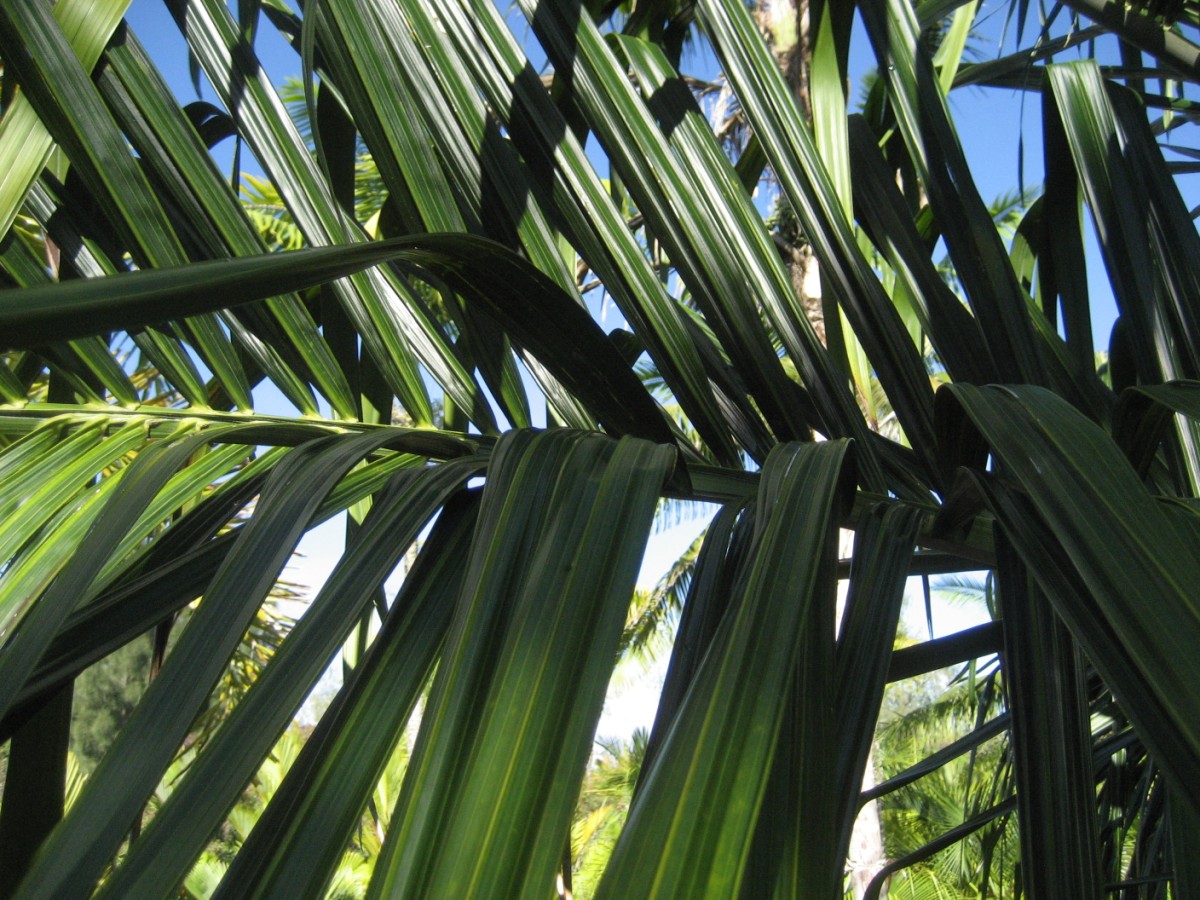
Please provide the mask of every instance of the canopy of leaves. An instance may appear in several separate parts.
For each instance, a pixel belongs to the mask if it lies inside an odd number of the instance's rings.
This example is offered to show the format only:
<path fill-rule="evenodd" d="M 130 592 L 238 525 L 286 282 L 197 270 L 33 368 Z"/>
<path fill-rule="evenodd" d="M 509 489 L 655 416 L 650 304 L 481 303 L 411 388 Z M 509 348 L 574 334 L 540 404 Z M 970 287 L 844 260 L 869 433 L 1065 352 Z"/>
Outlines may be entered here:
<path fill-rule="evenodd" d="M 1017 858 L 1028 897 L 1195 894 L 1200 756 L 1200 519 L 1200 239 L 1175 179 L 1194 162 L 1177 140 L 1194 121 L 1197 9 L 1189 2 L 1128 13 L 1080 0 L 1033 32 L 1024 0 L 1005 9 L 1025 47 L 996 61 L 961 62 L 978 4 L 886 0 L 804 5 L 803 92 L 740 0 L 614 4 L 519 0 L 510 22 L 490 0 L 325 0 L 294 11 L 279 1 L 168 0 L 214 102 L 179 105 L 115 0 L 1 6 L 0 227 L 0 728 L 10 750 L 0 821 L 0 893 L 23 898 L 176 896 L 331 660 L 350 641 L 348 676 L 220 876 L 217 896 L 310 896 L 327 890 L 371 807 L 381 835 L 367 897 L 546 896 L 573 867 L 572 824 L 609 678 L 632 619 L 678 621 L 662 698 L 624 822 L 596 887 L 596 897 L 839 896 L 859 803 L 969 753 L 977 768 L 966 806 L 913 827 L 865 893 L 953 844 L 984 891 L 987 854 L 1007 885 Z M 999 653 L 997 682 L 976 727 L 860 797 L 885 683 Z M 946 99 L 963 84 L 1021 88 L 1041 108 L 1044 180 L 1029 206 L 998 221 L 979 195 Z M 69 811 L 63 811 L 70 687 L 79 674 L 202 598 Z M 180 753 L 302 535 L 344 513 L 347 548 L 303 614 L 181 773 Z M 1000 621 L 892 652 L 908 574 L 994 570 Z M 719 504 L 687 580 L 630 610 L 639 565 L 662 497 Z M 715 58 L 742 123 L 715 134 L 679 68 L 690 24 Z M 1083 226 L 1093 227 L 1118 312 L 1104 381 L 1097 373 Z M 270 28 L 297 51 L 310 134 L 301 133 L 255 53 Z M 769 230 L 752 192 L 766 170 L 819 272 L 819 292 L 795 289 L 791 243 Z M 880 73 L 861 113 L 847 114 L 847 68 L 856 15 Z M 240 200 L 208 148 L 230 137 L 262 167 Z M 1056 61 L 1082 28 L 1107 46 L 1093 58 Z M 414 732 L 399 788 L 376 795 L 408 729 Z M 168 777 L 171 790 L 134 840 L 128 829 Z M 398 591 L 384 584 L 420 536 L 420 550 Z M 1020 851 L 990 838 L 1017 811 Z M 368 205 L 355 187 L 366 154 L 377 175 Z M 854 531 L 852 554 L 838 554 L 839 528 Z"/>

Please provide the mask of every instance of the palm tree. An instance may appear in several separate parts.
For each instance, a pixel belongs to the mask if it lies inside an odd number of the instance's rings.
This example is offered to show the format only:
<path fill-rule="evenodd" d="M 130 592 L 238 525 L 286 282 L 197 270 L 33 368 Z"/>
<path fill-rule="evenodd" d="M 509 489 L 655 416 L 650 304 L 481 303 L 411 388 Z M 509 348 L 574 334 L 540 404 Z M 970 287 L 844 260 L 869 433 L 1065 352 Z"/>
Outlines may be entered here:
<path fill-rule="evenodd" d="M 574 897 L 584 900 L 592 896 L 602 876 L 613 848 L 623 826 L 636 783 L 648 736 L 645 729 L 634 729 L 629 742 L 616 738 L 597 738 L 598 754 L 589 764 L 583 783 L 571 830 L 571 844 L 570 891 Z"/>
<path fill-rule="evenodd" d="M 889 874 L 1018 811 L 1021 885 L 1029 897 L 1190 894 L 1197 879 L 1195 772 L 1200 771 L 1200 615 L 1195 598 L 1200 245 L 1155 135 L 1189 121 L 1191 102 L 1156 81 L 1195 84 L 1195 6 L 1184 3 L 1171 33 L 1148 12 L 1101 23 L 1149 56 L 1139 67 L 1041 61 L 1065 43 L 1049 30 L 1028 53 L 971 68 L 931 55 L 921 33 L 953 5 L 864 0 L 858 7 L 884 77 L 868 116 L 820 115 L 812 128 L 740 1 L 700 0 L 694 9 L 754 137 L 735 160 L 725 155 L 672 62 L 673 27 L 601 31 L 605 4 L 520 1 L 532 37 L 523 46 L 489 0 L 325 0 L 301 18 L 278 3 L 168 2 L 223 107 L 179 108 L 114 2 L 65 0 L 0 8 L 5 110 L 0 129 L 3 297 L 0 432 L 0 721 L 11 751 L 0 822 L 4 894 L 22 897 L 173 896 L 346 637 L 372 616 L 380 627 L 231 862 L 217 896 L 322 895 L 419 703 L 420 723 L 368 896 L 548 896 L 568 854 L 571 819 L 655 508 L 662 496 L 722 504 L 697 558 L 639 782 L 597 896 L 837 896 L 884 683 L 1000 651 L 1006 706 L 925 766 L 1011 728 L 1012 784 L 997 778 L 972 816 L 886 866 L 866 892 L 876 897 Z M 127 837 L 301 534 L 350 509 L 348 548 L 327 583 L 135 841 Z M 1018 83 L 1042 102 L 1047 185 L 1006 247 L 973 184 L 944 101 L 956 83 Z M 202 596 L 157 677 L 66 815 L 61 816 L 70 684 L 79 672 Z M 908 573 L 994 569 L 1001 623 L 892 653 Z M 749 191 L 769 164 L 855 341 L 818 340 Z M 306 249 L 271 253 L 210 157 L 202 135 L 237 132 L 304 238 Z M 279 27 L 301 54 L 316 137 L 314 157 L 256 62 L 258 27 Z M 1080 225 L 1080 195 L 1098 231 L 1120 314 L 1110 350 L 1111 388 L 1096 376 Z M 372 153 L 388 198 L 370 232 L 354 216 L 354 170 L 360 140 Z M 152 407 L 113 350 L 131 342 L 183 404 Z M 866 371 L 896 414 L 896 439 L 872 432 L 850 385 Z M 627 326 L 605 335 L 575 277 L 583 267 L 619 308 Z M 292 416 L 255 412 L 254 395 L 268 381 L 296 408 Z M 384 596 L 386 576 L 428 527 L 398 594 Z M 661 405 L 634 373 L 639 359 L 650 359 L 671 396 Z M 603 185 L 583 150 L 594 134 L 619 177 Z M 943 239 L 963 293 L 948 288 L 930 257 Z M 1111 853 L 1113 831 L 1139 835 L 1129 859 Z M 838 527 L 854 530 L 853 562 L 838 563 Z M 674 22 L 647 2 L 628 21 Z M 552 63 L 548 80 L 526 56 L 536 43 Z M 26 398 L 49 372 L 47 402 Z M 845 611 L 838 619 L 838 578 L 849 580 Z M 225 527 L 253 500 L 249 521 Z"/>

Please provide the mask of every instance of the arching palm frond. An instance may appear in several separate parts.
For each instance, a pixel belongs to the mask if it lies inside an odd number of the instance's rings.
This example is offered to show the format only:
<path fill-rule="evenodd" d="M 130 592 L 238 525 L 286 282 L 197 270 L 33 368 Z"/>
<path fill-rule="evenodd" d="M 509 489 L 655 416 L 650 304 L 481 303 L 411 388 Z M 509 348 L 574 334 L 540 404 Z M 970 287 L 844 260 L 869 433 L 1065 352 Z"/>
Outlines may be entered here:
<path fill-rule="evenodd" d="M 563 875 L 572 820 L 656 511 L 663 498 L 718 506 L 687 583 L 682 566 L 632 617 L 644 635 L 681 605 L 660 707 L 625 820 L 597 886 L 598 896 L 837 896 L 885 686 L 892 677 L 996 657 L 1007 709 L 909 766 L 975 756 L 1004 731 L 1005 763 L 974 769 L 960 820 L 877 868 L 876 889 L 958 843 L 958 880 L 1012 884 L 1014 854 L 997 843 L 1017 811 L 1023 886 L 1028 896 L 1097 896 L 1126 878 L 1194 894 L 1200 760 L 1196 492 L 1200 479 L 1200 239 L 1158 142 L 1170 116 L 1190 116 L 1195 22 L 1186 4 L 1175 29 L 1070 3 L 1143 52 L 1058 63 L 1062 33 L 1014 59 L 959 65 L 978 7 L 961 5 L 933 56 L 926 32 L 947 6 L 890 0 L 810 7 L 811 67 L 803 100 L 740 0 L 633 4 L 619 34 L 605 4 L 519 0 L 510 20 L 489 0 L 326 0 L 295 13 L 280 3 L 167 2 L 214 101 L 181 108 L 116 0 L 0 6 L 0 225 L 0 512 L 0 733 L 10 749 L 0 817 L 0 894 L 22 898 L 174 896 L 196 865 L 349 635 L 363 652 L 219 880 L 220 896 L 309 896 L 334 883 L 372 801 L 382 836 L 368 897 L 546 896 Z M 134 839 L 128 829 L 167 775 L 302 534 L 349 511 L 346 546 L 327 580 Z M 947 95 L 962 83 L 1019 85 L 1042 107 L 1043 187 L 1007 241 L 963 153 Z M 154 680 L 67 812 L 62 808 L 71 686 L 79 673 L 199 599 Z M 992 570 L 999 621 L 893 652 L 908 575 Z M 739 108 L 750 143 L 722 144 L 680 72 L 682 37 L 694 19 Z M 820 274 L 821 334 L 752 193 L 767 167 Z M 321 138 L 310 146 L 256 57 L 266 28 L 283 31 L 318 89 L 307 109 Z M 1097 376 L 1082 218 L 1093 223 L 1117 308 L 1106 381 Z M 257 163 L 258 211 L 235 195 L 205 141 L 234 130 Z M 846 65 L 861 33 L 881 73 L 862 115 L 846 115 Z M 408 729 L 414 737 L 399 790 L 378 791 Z M 610 297 L 627 327 L 610 335 L 593 306 Z M 388 577 L 419 541 L 412 569 L 390 595 Z M 852 560 L 837 559 L 840 530 L 855 532 Z M 379 176 L 356 194 L 365 151 Z M 939 277 L 943 245 L 962 295 Z M 1185 86 L 1183 97 L 1148 88 L 1163 77 Z"/>

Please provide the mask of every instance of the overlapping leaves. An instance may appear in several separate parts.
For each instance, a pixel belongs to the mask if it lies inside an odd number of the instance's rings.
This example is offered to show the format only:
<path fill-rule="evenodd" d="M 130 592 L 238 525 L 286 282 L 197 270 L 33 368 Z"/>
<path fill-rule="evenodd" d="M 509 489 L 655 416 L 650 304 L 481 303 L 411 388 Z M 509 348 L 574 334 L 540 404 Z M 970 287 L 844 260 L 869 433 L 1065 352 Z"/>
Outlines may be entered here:
<path fill-rule="evenodd" d="M 302 17 L 266 4 L 320 89 L 307 90 L 315 147 L 296 128 L 253 53 L 259 3 L 168 3 L 224 109 L 197 110 L 244 140 L 309 248 L 271 255 L 134 36 L 116 24 L 123 4 L 62 3 L 0 9 L 5 76 L 21 86 L 0 123 L 0 213 L 25 216 L 0 249 L 7 290 L 0 297 L 0 475 L 0 723 L 23 742 L 29 712 L 94 660 L 203 597 L 119 741 L 30 865 L 19 896 L 170 895 L 363 611 L 383 625 L 220 887 L 223 895 L 298 895 L 322 890 L 432 672 L 415 747 L 371 889 L 372 896 L 537 895 L 551 890 L 655 502 L 664 492 L 727 503 L 700 554 L 644 776 L 601 890 L 611 896 L 836 894 L 912 547 L 920 541 L 992 564 L 991 523 L 1001 531 L 1001 586 L 1018 612 L 1005 624 L 1018 745 L 1071 729 L 1055 783 L 1085 807 L 1093 786 L 1079 695 L 1096 672 L 1167 779 L 1177 822 L 1194 817 L 1188 780 L 1200 764 L 1196 515 L 1197 258 L 1196 236 L 1136 101 L 1087 63 L 1045 70 L 1047 193 L 1009 256 L 973 185 L 946 103 L 973 12 L 962 6 L 936 55 L 921 37 L 931 6 L 866 0 L 861 12 L 885 78 L 886 111 L 846 123 L 841 69 L 851 31 L 833 7 L 819 9 L 811 126 L 741 4 L 706 0 L 697 9 L 757 141 L 745 161 L 768 161 L 820 264 L 830 310 L 851 326 L 840 343 L 819 341 L 759 212 L 650 27 L 606 34 L 582 3 L 521 2 L 533 36 L 521 42 L 488 0 L 306 4 Z M 298 626 L 137 842 L 125 835 L 176 754 L 239 638 L 303 531 L 353 507 L 348 550 Z M 1077 227 L 1051 232 L 1051 220 L 1076 222 L 1079 190 L 1097 227 L 1122 314 L 1111 361 L 1119 401 L 1091 371 Z M 1058 851 L 1030 885 L 1096 877 L 1092 822 L 1084 813 L 1045 834 Z M 358 139 L 372 155 L 389 198 L 369 230 L 351 215 Z M 843 522 L 858 530 L 847 611 L 837 628 L 834 534 Z M 592 272 L 616 301 L 629 330 L 606 336 L 574 274 Z M 871 434 L 854 390 L 876 392 L 895 409 L 906 444 Z M 434 517 L 437 522 L 397 598 L 379 599 L 388 572 Z M 682 418 L 673 421 L 633 373 L 645 354 Z M 298 416 L 252 416 L 263 382 L 275 384 Z M 129 345 L 171 391 L 157 399 L 140 391 L 138 363 L 109 354 Z M 929 249 L 943 236 L 967 304 L 939 280 Z M 562 430 L 497 432 L 534 421 L 533 382 Z M 596 134 L 613 170 L 606 186 L 583 150 L 587 133 Z M 1038 780 L 1021 775 L 1020 816 L 1037 816 Z M 433 434 L 438 403 L 447 422 L 488 437 Z M 1047 665 L 1068 684 L 1050 699 L 1037 687 Z M 528 58 L 544 51 L 555 67 L 549 91 Z M 957 382 L 932 403 L 930 370 Z M 390 426 L 393 404 L 422 431 Z M 43 379 L 55 404 L 27 402 Z M 484 472 L 482 499 L 463 488 Z M 988 380 L 1041 385 L 983 389 Z M 254 497 L 251 519 L 227 528 Z M 69 164 L 45 168 L 50 148 Z M 176 409 L 135 408 L 161 398 Z"/>

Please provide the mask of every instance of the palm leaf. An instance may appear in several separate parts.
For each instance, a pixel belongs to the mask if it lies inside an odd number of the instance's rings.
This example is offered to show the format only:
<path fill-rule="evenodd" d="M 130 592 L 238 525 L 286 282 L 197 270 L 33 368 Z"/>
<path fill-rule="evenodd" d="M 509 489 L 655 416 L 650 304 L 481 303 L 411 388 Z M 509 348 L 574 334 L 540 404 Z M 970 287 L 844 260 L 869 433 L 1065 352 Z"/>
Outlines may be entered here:
<path fill-rule="evenodd" d="M 553 890 L 656 503 L 664 497 L 720 503 L 687 584 L 661 704 L 627 820 L 599 882 L 601 896 L 835 896 L 859 804 L 884 795 L 895 809 L 924 790 L 940 824 L 909 822 L 870 890 L 906 866 L 921 866 L 905 884 L 1006 891 L 1016 875 L 1012 809 L 1018 809 L 1024 889 L 1058 894 L 1169 880 L 1180 897 L 1195 880 L 1192 778 L 1200 763 L 1196 604 L 1200 244 L 1156 139 L 1191 107 L 1146 91 L 1165 72 L 1196 81 L 1187 39 L 1174 32 L 1121 66 L 1033 64 L 1029 54 L 962 66 L 977 4 L 888 0 L 812 5 L 809 111 L 741 2 L 634 3 L 614 26 L 614 5 L 521 1 L 517 28 L 487 0 L 278 3 L 169 2 L 214 102 L 181 109 L 116 4 L 63 1 L 0 10 L 4 113 L 0 125 L 0 344 L 0 735 L 14 742 L 0 835 L 20 834 L 22 809 L 43 804 L 44 822 L 4 847 L 0 892 L 20 897 L 167 895 L 221 875 L 221 896 L 310 896 L 347 881 L 339 865 L 367 809 L 377 853 L 368 896 L 546 896 Z M 1019 85 L 1044 104 L 1047 189 L 1007 231 L 980 200 L 946 96 L 965 83 Z M 199 600 L 134 714 L 60 821 L 70 685 L 79 672 Z M 199 753 L 186 746 L 198 715 L 302 533 L 350 510 L 349 542 L 330 579 Z M 965 722 L 878 787 L 861 790 L 885 683 L 964 662 Z M 991 567 L 1004 620 L 892 653 L 906 575 Z M 259 774 L 304 696 L 351 635 L 359 652 L 338 696 L 249 829 L 238 795 Z M 767 170 L 819 261 L 829 345 L 817 340 L 752 191 Z M 717 138 L 680 67 L 681 37 L 695 18 L 723 71 L 747 146 Z M 1096 227 L 1122 316 L 1112 342 L 1111 392 L 1095 374 L 1079 197 Z M 270 26 L 296 51 L 306 130 L 265 75 L 256 48 Z M 857 8 L 881 71 L 861 117 L 846 117 L 844 81 Z M 244 207 L 208 155 L 210 142 L 230 134 L 262 165 L 247 188 L 270 212 Z M 211 867 L 205 844 L 235 816 L 241 837 L 228 867 Z M 383 580 L 434 521 L 396 600 L 383 597 Z M 1140 12 L 1116 22 L 1083 4 L 1109 30 L 1147 44 Z M 400 785 L 380 783 L 410 731 L 416 736 Z M 1033 55 L 1043 61 L 1065 48 L 1051 15 Z M 625 321 L 607 335 L 597 313 L 611 296 Z M 850 560 L 835 559 L 838 527 L 857 532 Z M 945 702 L 912 713 L 906 728 L 933 723 Z M 299 249 L 269 253 L 282 222 Z M 950 284 L 932 258 L 939 238 L 949 250 Z M 356 205 L 356 169 L 375 176 Z M 982 677 L 970 661 L 1003 650 Z M 533 431 L 541 401 L 555 430 Z M 1008 10 L 1022 32 L 1027 2 Z"/>

